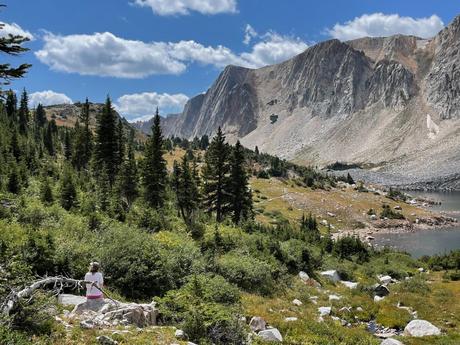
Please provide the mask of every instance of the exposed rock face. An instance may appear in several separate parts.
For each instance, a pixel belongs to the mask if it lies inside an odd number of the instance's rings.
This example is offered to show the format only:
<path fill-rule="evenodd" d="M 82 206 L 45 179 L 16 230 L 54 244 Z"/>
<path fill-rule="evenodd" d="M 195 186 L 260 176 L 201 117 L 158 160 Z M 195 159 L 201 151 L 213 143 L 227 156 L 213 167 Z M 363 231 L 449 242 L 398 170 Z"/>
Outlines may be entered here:
<path fill-rule="evenodd" d="M 323 166 L 339 161 L 372 166 L 388 176 L 404 176 L 414 183 L 431 181 L 441 179 L 457 187 L 460 158 L 458 154 L 460 143 L 460 16 L 431 40 L 401 35 L 382 38 L 366 38 L 345 42 L 334 40 L 319 43 L 286 62 L 254 70 L 233 66 L 227 67 L 207 92 L 190 100 L 181 114 L 172 116 L 163 121 L 165 136 L 174 135 L 189 138 L 206 134 L 212 136 L 220 125 L 231 143 L 239 139 L 246 146 L 252 148 L 257 145 L 260 150 L 302 163 Z"/>

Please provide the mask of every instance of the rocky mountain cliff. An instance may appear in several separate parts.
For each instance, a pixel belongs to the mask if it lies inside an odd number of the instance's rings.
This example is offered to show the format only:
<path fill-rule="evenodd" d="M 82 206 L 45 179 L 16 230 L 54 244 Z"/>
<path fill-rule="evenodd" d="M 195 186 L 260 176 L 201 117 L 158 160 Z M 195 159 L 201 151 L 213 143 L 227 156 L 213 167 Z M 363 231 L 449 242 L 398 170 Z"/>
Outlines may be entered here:
<path fill-rule="evenodd" d="M 460 18 L 459 16 L 433 39 L 427 40 L 412 36 L 399 35 L 379 38 L 364 38 L 346 42 L 330 40 L 311 47 L 301 54 L 283 63 L 254 70 L 229 65 L 206 93 L 191 99 L 181 114 L 168 117 L 164 122 L 165 134 L 191 138 L 205 134 L 213 135 L 220 125 L 231 142 L 239 138 L 246 147 L 258 146 L 260 150 L 302 163 L 324 166 L 337 161 L 358 164 L 396 176 L 408 177 L 415 182 L 444 178 L 449 179 L 460 171 Z"/>

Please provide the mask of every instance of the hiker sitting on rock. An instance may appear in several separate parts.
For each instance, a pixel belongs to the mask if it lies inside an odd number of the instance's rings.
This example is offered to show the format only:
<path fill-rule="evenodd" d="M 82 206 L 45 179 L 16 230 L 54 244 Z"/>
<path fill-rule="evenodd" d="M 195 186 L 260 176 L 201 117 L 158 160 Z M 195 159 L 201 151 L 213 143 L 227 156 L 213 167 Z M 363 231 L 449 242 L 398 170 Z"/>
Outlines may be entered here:
<path fill-rule="evenodd" d="M 98 262 L 91 262 L 89 268 L 89 272 L 85 274 L 85 278 L 84 280 L 88 282 L 93 282 L 90 284 L 86 284 L 86 296 L 87 300 L 97 300 L 95 301 L 103 300 L 104 296 L 101 290 L 99 290 L 103 288 L 103 277 L 101 272 L 99 272 L 100 266 Z"/>

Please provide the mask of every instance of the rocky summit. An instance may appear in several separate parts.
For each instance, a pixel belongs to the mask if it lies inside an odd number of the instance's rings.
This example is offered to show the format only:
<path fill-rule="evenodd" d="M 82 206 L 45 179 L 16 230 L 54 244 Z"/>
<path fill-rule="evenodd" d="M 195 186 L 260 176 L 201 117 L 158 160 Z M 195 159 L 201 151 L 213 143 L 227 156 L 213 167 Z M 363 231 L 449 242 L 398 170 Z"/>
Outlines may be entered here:
<path fill-rule="evenodd" d="M 239 140 L 250 149 L 256 146 L 262 151 L 305 164 L 313 164 L 324 167 L 338 161 L 386 174 L 388 184 L 403 184 L 407 185 L 437 181 L 445 188 L 459 188 L 460 150 L 460 16 L 453 22 L 431 39 L 400 35 L 386 37 L 358 39 L 346 42 L 331 40 L 316 44 L 297 56 L 283 63 L 256 69 L 228 66 L 205 94 L 198 95 L 189 101 L 181 114 L 168 116 L 163 122 L 166 134 L 188 138 L 214 134 L 220 125 L 230 141 Z M 148 124 L 138 124 L 139 127 L 148 128 Z"/>

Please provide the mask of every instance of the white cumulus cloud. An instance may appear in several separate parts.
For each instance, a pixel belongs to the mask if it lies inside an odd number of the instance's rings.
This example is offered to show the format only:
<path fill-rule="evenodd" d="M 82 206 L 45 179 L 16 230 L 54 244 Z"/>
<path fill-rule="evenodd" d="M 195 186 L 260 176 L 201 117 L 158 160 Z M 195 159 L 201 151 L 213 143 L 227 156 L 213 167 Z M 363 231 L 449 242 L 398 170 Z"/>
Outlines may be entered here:
<path fill-rule="evenodd" d="M 26 30 L 22 28 L 22 27 L 15 23 L 10 23 L 0 22 L 0 37 L 5 37 L 9 35 L 10 34 L 14 36 L 18 36 L 17 35 L 29 38 L 31 40 L 35 39 L 34 38 L 33 34 Z"/>
<path fill-rule="evenodd" d="M 37 58 L 53 70 L 84 75 L 106 76 L 124 78 L 142 78 L 153 75 L 162 74 L 170 74 L 177 75 L 185 72 L 189 63 L 198 63 L 202 65 L 209 65 L 219 68 L 232 64 L 252 68 L 256 68 L 286 60 L 307 48 L 307 44 L 297 38 L 270 33 L 258 37 L 259 41 L 251 47 L 251 51 L 238 54 L 234 52 L 229 48 L 221 45 L 213 46 L 206 46 L 193 40 L 174 42 L 145 42 L 125 39 L 118 37 L 110 32 L 64 36 L 47 33 L 43 38 L 45 43 L 42 49 L 35 53 Z"/>
<path fill-rule="evenodd" d="M 432 15 L 431 17 L 421 18 L 403 17 L 397 14 L 392 14 L 375 13 L 371 14 L 365 14 L 343 24 L 336 23 L 333 28 L 327 29 L 327 33 L 333 37 L 345 41 L 368 36 L 373 37 L 389 36 L 397 34 L 413 35 L 424 38 L 430 38 L 437 34 L 444 26 L 443 21 L 436 15 Z"/>
<path fill-rule="evenodd" d="M 49 105 L 60 104 L 69 104 L 73 103 L 71 99 L 66 95 L 62 93 L 58 93 L 51 90 L 45 90 L 47 91 L 34 92 L 29 95 L 29 105 L 32 107 L 36 107 L 40 103 L 45 106 Z"/>
<path fill-rule="evenodd" d="M 130 94 L 120 96 L 115 104 L 117 111 L 130 121 L 147 120 L 154 116 L 157 106 L 163 115 L 164 114 L 174 113 L 182 111 L 185 104 L 188 101 L 189 97 L 184 94 L 174 94 L 150 92 L 146 92 L 142 93 Z"/>
<path fill-rule="evenodd" d="M 263 40 L 257 43 L 252 47 L 252 51 L 248 53 L 242 53 L 241 57 L 247 66 L 255 68 L 278 63 L 286 60 L 302 52 L 308 48 L 308 44 L 298 38 L 287 36 L 283 36 L 273 32 L 263 35 Z"/>
<path fill-rule="evenodd" d="M 49 66 L 54 70 L 71 73 L 78 73 L 84 75 L 110 76 L 124 78 L 141 78 L 155 74 L 180 74 L 187 68 L 182 62 L 171 58 L 167 52 L 167 44 L 159 42 L 147 43 L 140 41 L 122 39 L 108 32 L 89 35 L 74 35 L 62 36 L 49 33 L 44 36 L 45 46 L 34 54 L 43 63 Z"/>
<path fill-rule="evenodd" d="M 191 12 L 198 12 L 202 14 L 212 15 L 222 13 L 232 13 L 236 12 L 237 8 L 236 0 L 135 0 L 134 4 L 144 7 L 150 7 L 154 13 L 164 16 L 173 15 L 187 15 Z"/>

